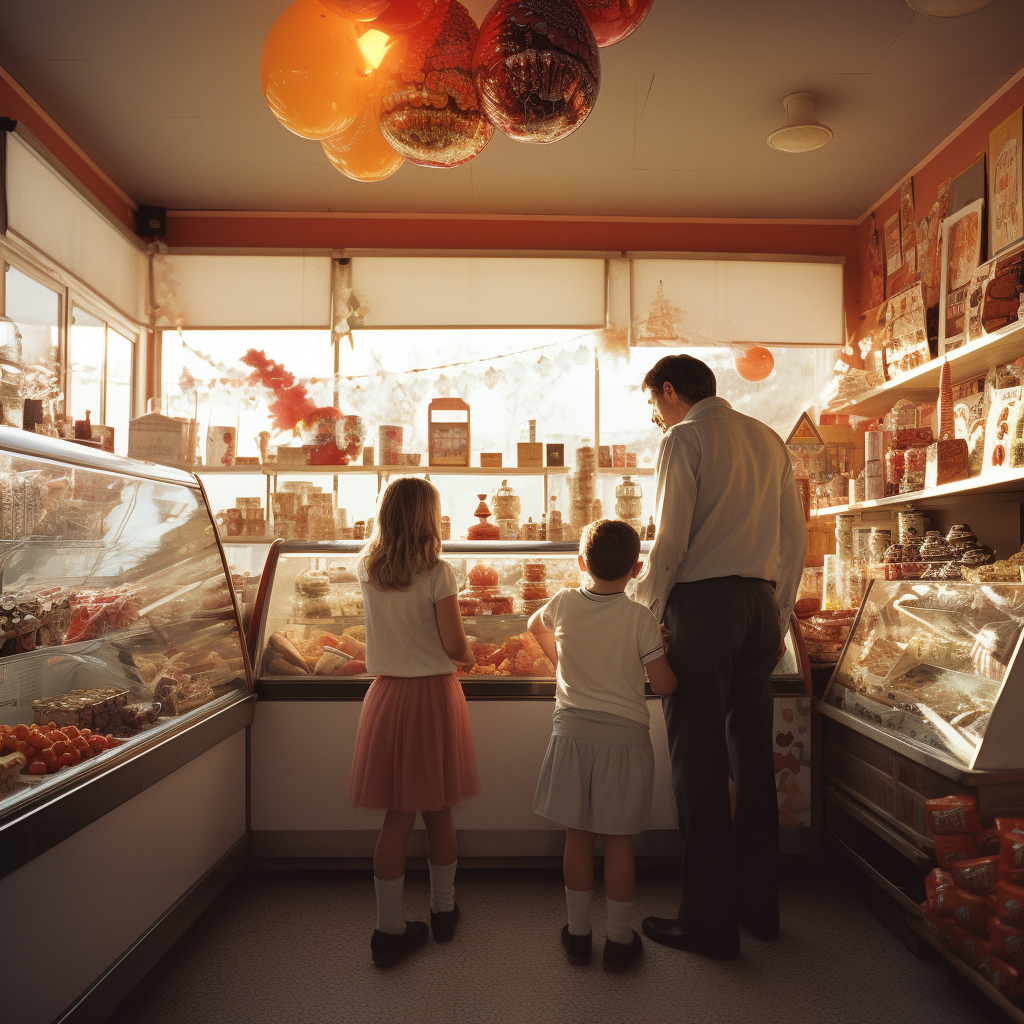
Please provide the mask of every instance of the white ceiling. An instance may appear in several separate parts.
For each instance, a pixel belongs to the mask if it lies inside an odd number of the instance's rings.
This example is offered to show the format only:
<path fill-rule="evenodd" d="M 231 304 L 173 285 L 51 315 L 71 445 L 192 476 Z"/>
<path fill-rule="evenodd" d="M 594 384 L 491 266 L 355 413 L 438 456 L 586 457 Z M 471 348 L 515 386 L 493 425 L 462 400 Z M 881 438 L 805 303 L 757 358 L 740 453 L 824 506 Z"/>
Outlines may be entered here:
<path fill-rule="evenodd" d="M 479 158 L 451 171 L 405 166 L 390 180 L 370 185 L 350 181 L 331 168 L 317 144 L 291 135 L 271 116 L 259 90 L 258 63 L 262 40 L 287 0 L 0 0 L 0 62 L 111 178 L 137 201 L 177 209 L 853 219 L 859 216 L 1024 65 L 1024 1 L 1001 0 L 965 19 L 938 19 L 916 14 L 901 0 L 658 0 L 638 33 L 615 47 L 602 50 L 602 88 L 594 113 L 572 137 L 549 147 L 515 143 L 498 133 Z M 819 92 L 818 119 L 834 129 L 834 142 L 811 154 L 782 154 L 767 147 L 766 136 L 785 121 L 782 97 L 800 89 Z M 490 0 L 471 0 L 467 5 L 479 24 Z"/>

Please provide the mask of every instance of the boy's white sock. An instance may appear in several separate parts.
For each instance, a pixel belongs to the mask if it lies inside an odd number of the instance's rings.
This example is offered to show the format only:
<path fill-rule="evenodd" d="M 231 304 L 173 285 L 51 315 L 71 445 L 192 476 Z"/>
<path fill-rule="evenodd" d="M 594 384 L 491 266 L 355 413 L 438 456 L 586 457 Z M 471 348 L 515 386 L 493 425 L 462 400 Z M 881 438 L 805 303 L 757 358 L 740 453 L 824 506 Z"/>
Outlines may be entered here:
<path fill-rule="evenodd" d="M 591 933 L 591 906 L 593 890 L 583 892 L 571 890 L 567 887 L 565 889 L 568 912 L 568 929 L 570 934 L 581 936 Z"/>
<path fill-rule="evenodd" d="M 619 902 L 606 897 L 607 917 L 606 937 L 613 942 L 629 945 L 632 941 L 632 934 L 631 923 L 634 901 Z"/>
<path fill-rule="evenodd" d="M 377 931 L 399 935 L 405 933 L 406 927 L 403 910 L 403 898 L 404 874 L 397 878 L 389 880 L 382 880 L 374 877 L 377 911 Z"/>
<path fill-rule="evenodd" d="M 428 860 L 430 883 L 430 912 L 449 912 L 453 910 L 455 905 L 454 896 L 454 880 L 457 864 L 457 860 L 448 865 L 436 865 Z"/>

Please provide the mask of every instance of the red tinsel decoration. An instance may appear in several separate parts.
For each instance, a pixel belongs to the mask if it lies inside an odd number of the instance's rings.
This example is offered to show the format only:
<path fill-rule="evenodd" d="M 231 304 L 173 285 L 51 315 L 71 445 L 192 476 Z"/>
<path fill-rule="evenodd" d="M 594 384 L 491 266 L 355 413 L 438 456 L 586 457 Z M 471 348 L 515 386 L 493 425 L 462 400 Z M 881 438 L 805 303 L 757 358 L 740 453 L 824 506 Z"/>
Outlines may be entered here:
<path fill-rule="evenodd" d="M 254 372 L 246 379 L 249 384 L 261 384 L 275 394 L 275 400 L 268 405 L 273 426 L 282 431 L 292 430 L 301 423 L 309 422 L 316 418 L 338 419 L 343 414 L 333 406 L 317 407 L 309 397 L 305 385 L 297 382 L 295 376 L 282 365 L 267 357 L 264 352 L 251 349 L 241 359 L 242 363 L 253 368 Z"/>

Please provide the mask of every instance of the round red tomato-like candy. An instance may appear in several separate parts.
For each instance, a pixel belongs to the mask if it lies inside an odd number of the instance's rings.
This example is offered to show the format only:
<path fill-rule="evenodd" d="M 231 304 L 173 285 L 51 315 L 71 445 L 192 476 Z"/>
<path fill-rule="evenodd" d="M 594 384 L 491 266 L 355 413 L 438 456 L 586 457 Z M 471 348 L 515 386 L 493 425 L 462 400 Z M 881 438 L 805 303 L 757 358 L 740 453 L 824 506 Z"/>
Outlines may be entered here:
<path fill-rule="evenodd" d="M 22 723 L 15 726 L 13 730 L 13 733 L 16 739 L 20 741 L 27 741 L 29 737 L 29 727 Z"/>
<path fill-rule="evenodd" d="M 27 765 L 26 772 L 31 775 L 42 775 L 46 774 L 48 769 L 46 764 L 40 760 L 33 760 Z"/>
<path fill-rule="evenodd" d="M 54 768 L 57 763 L 58 757 L 52 746 L 42 749 L 39 753 L 39 758 L 50 768 Z"/>
<path fill-rule="evenodd" d="M 634 32 L 645 19 L 653 4 L 653 0 L 576 0 L 589 23 L 599 47 L 606 47 L 621 41 Z"/>
<path fill-rule="evenodd" d="M 515 140 L 534 143 L 551 143 L 568 136 L 582 124 L 595 105 L 600 87 L 600 60 L 594 35 L 576 0 L 499 0 L 483 21 L 473 56 L 473 79 L 486 117 L 500 130 Z"/>
<path fill-rule="evenodd" d="M 750 382 L 760 382 L 770 376 L 774 368 L 774 357 L 768 349 L 760 346 L 754 346 L 735 356 L 735 365 L 738 375 L 743 379 Z"/>
<path fill-rule="evenodd" d="M 80 734 L 76 726 L 67 726 L 62 730 L 66 738 L 70 740 L 77 738 Z"/>

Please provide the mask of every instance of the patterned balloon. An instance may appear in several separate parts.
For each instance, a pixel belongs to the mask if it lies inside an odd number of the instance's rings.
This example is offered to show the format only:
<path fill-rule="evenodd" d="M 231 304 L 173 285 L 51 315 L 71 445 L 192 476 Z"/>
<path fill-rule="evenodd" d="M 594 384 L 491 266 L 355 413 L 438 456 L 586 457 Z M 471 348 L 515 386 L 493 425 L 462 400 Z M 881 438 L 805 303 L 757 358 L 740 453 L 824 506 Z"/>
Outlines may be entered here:
<path fill-rule="evenodd" d="M 279 17 L 270 30 L 263 45 L 260 63 L 261 84 L 265 98 L 275 116 L 290 130 L 301 137 L 320 140 L 334 136 L 350 127 L 365 105 L 372 82 L 371 69 L 359 46 L 355 23 L 333 13 L 316 0 L 295 0 Z"/>
<path fill-rule="evenodd" d="M 581 125 L 593 108 L 600 86 L 600 62 L 595 37 L 575 0 L 498 0 L 483 22 L 473 59 L 474 78 L 484 112 L 497 128 L 515 140 L 546 144 L 562 139 Z"/>
<path fill-rule="evenodd" d="M 735 355 L 734 361 L 737 374 L 743 379 L 750 382 L 760 382 L 770 376 L 774 368 L 774 357 L 768 349 L 758 346 L 746 349 L 742 354 Z"/>
<path fill-rule="evenodd" d="M 471 76 L 471 61 L 478 30 L 467 9 L 455 0 L 440 0 L 434 12 L 426 22 L 393 46 L 378 71 L 375 91 L 382 135 L 396 151 L 417 164 L 443 168 L 457 166 L 475 157 L 493 136 L 493 129 L 482 112 Z"/>
<path fill-rule="evenodd" d="M 404 162 L 404 157 L 393 149 L 384 138 L 379 127 L 375 104 L 371 101 L 366 106 L 361 116 L 348 131 L 322 143 L 323 151 L 335 168 L 348 177 L 359 181 L 374 182 L 383 180 L 396 172 Z"/>
<path fill-rule="evenodd" d="M 600 47 L 610 46 L 626 38 L 638 28 L 649 12 L 653 4 L 653 0 L 577 0 L 593 31 L 596 41 Z"/>

